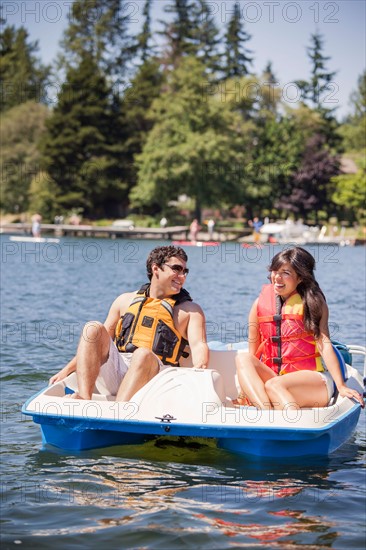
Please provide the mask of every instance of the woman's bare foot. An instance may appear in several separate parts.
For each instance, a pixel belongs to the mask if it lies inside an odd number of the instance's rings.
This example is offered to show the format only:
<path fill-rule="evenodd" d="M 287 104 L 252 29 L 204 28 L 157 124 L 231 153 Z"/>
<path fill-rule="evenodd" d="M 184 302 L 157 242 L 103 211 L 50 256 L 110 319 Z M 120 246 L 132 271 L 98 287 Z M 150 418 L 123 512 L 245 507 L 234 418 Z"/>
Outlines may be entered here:
<path fill-rule="evenodd" d="M 236 399 L 233 399 L 232 402 L 235 407 L 246 406 L 253 406 L 251 402 L 249 400 L 246 395 L 241 392 Z"/>
<path fill-rule="evenodd" d="M 69 398 L 74 399 L 81 400 L 85 400 L 87 399 L 83 397 L 77 392 L 75 392 L 69 396 L 71 397 Z"/>

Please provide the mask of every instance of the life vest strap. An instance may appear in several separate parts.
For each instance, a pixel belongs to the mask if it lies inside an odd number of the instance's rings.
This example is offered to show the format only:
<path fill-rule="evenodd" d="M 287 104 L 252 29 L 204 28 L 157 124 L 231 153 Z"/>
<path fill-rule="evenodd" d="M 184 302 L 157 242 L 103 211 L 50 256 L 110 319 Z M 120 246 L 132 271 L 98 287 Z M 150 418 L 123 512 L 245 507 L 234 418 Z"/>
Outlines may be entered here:
<path fill-rule="evenodd" d="M 282 319 L 285 320 L 303 320 L 303 316 L 298 314 L 292 313 L 294 314 L 288 313 L 283 313 L 282 315 Z"/>
<path fill-rule="evenodd" d="M 172 318 L 173 318 L 173 308 L 169 302 L 167 300 L 163 299 L 161 302 L 161 305 L 168 311 Z"/>
<path fill-rule="evenodd" d="M 312 341 L 314 340 L 314 336 L 311 333 L 304 331 L 303 332 L 294 334 L 293 335 L 283 336 L 271 336 L 270 339 L 273 342 L 277 342 L 279 337 L 283 342 L 294 341 L 292 340 L 304 339 L 307 337 L 311 338 L 311 342 Z"/>
<path fill-rule="evenodd" d="M 282 363 L 289 364 L 296 363 L 305 360 L 320 357 L 320 352 L 319 354 L 318 352 L 313 354 L 304 356 L 300 356 L 288 358 L 286 356 L 284 357 L 271 357 L 270 362 L 277 365 Z"/>
<path fill-rule="evenodd" d="M 263 322 L 283 321 L 288 319 L 289 320 L 301 320 L 303 319 L 302 315 L 297 314 L 283 313 L 281 314 L 277 314 L 266 316 L 258 316 L 258 321 L 259 323 Z"/>
<path fill-rule="evenodd" d="M 262 323 L 267 322 L 273 322 L 274 318 L 274 315 L 269 315 L 271 316 L 258 316 L 258 318 L 257 318 L 259 325 L 262 321 Z"/>
<path fill-rule="evenodd" d="M 308 359 L 317 358 L 321 356 L 319 352 L 316 352 L 316 353 L 309 355 L 303 356 L 293 357 L 290 359 L 285 358 L 285 359 L 286 360 L 282 361 L 290 364 L 302 361 L 306 359 Z"/>

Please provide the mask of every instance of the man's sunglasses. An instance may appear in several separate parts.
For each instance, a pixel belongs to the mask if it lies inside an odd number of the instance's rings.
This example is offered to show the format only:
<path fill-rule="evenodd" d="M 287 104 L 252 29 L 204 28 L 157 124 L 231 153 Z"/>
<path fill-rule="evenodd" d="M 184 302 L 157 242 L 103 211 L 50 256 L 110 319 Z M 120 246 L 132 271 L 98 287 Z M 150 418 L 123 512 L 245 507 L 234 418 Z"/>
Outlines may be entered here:
<path fill-rule="evenodd" d="M 189 269 L 187 268 L 183 268 L 181 265 L 177 264 L 171 265 L 166 263 L 162 264 L 167 266 L 178 275 L 182 275 L 185 277 L 188 275 L 189 271 Z"/>

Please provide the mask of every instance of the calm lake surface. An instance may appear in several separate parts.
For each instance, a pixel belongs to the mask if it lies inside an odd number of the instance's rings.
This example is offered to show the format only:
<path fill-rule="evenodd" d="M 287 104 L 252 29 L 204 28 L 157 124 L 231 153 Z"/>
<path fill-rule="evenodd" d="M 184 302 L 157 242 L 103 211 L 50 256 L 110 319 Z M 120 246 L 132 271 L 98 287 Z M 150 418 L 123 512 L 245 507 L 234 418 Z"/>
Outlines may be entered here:
<path fill-rule="evenodd" d="M 281 548 L 317 549 L 322 548 L 365 549 L 365 415 L 362 411 L 355 435 L 339 450 L 328 458 L 285 461 L 251 460 L 218 449 L 207 441 L 185 443 L 161 439 L 141 446 L 115 447 L 76 454 L 42 447 L 40 428 L 20 412 L 22 403 L 46 385 L 50 376 L 66 364 L 75 352 L 81 327 L 88 320 L 103 320 L 113 299 L 122 292 L 135 290 L 145 279 L 145 263 L 148 252 L 155 246 L 169 243 L 150 241 L 101 240 L 62 238 L 59 243 L 17 243 L 2 235 L 1 240 L 1 327 L 2 351 L 1 358 L 2 528 L 2 549 L 13 548 L 62 549 L 103 548 L 170 549 Z M 263 283 L 267 282 L 266 266 L 280 247 L 269 246 L 262 249 L 246 249 L 235 243 L 228 243 L 214 248 L 188 248 L 190 273 L 186 285 L 194 300 L 200 303 L 206 313 L 209 339 L 232 342 L 245 339 L 248 312 Z M 328 299 L 332 337 L 346 343 L 365 345 L 365 247 L 308 247 L 317 259 L 317 278 Z"/>

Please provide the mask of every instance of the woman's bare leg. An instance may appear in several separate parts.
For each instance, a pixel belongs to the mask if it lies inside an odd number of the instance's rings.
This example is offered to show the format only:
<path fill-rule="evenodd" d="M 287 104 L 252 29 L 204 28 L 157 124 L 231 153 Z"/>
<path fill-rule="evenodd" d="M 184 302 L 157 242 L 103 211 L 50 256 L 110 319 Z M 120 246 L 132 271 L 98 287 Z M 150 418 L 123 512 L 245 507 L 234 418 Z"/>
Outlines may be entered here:
<path fill-rule="evenodd" d="M 311 407 L 323 407 L 327 405 L 328 401 L 328 395 L 326 386 L 324 382 L 317 372 L 304 370 L 279 376 L 269 380 L 265 384 L 265 390 L 270 399 L 273 404 L 275 409 L 283 409 L 291 405 L 298 408 Z"/>
<path fill-rule="evenodd" d="M 268 380 L 276 377 L 276 375 L 271 369 L 261 362 L 253 355 L 247 352 L 242 353 L 237 353 L 236 360 L 237 372 L 240 385 L 243 392 L 248 398 L 253 405 L 261 409 L 268 409 L 273 408 L 269 396 L 266 391 L 265 384 Z"/>

